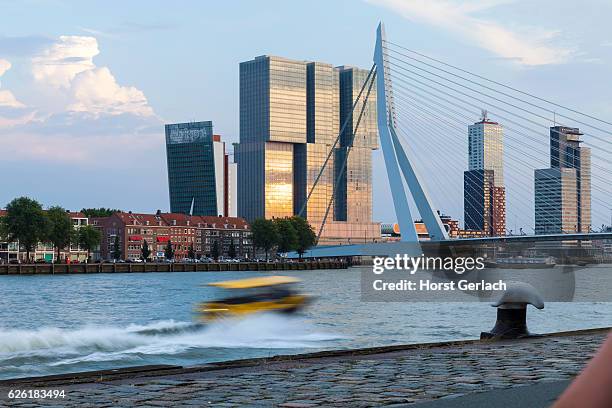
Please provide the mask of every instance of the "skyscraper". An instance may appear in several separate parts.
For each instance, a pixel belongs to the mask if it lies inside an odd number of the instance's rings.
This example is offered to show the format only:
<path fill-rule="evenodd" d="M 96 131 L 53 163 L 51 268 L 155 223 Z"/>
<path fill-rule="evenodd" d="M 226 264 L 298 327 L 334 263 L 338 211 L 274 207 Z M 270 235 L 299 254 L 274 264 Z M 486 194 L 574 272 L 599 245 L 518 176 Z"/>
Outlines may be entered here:
<path fill-rule="evenodd" d="M 536 234 L 556 233 L 589 232 L 591 225 L 591 160 L 590 148 L 580 146 L 582 134 L 579 129 L 560 126 L 550 127 L 550 157 L 551 169 L 535 169 L 535 228 Z"/>
<path fill-rule="evenodd" d="M 207 215 L 211 216 L 224 215 L 228 216 L 228 192 L 232 188 L 228 183 L 232 181 L 226 176 L 229 166 L 224 144 L 219 135 L 213 135 L 212 121 L 171 124 L 165 125 L 169 192 L 171 212 L 198 215 Z"/>
<path fill-rule="evenodd" d="M 338 158 L 343 161 L 352 135 L 345 132 L 340 143 L 333 149 L 342 121 L 347 116 L 345 106 L 351 106 L 365 79 L 367 71 L 343 67 L 335 68 L 329 64 L 318 62 L 296 61 L 274 56 L 261 56 L 240 64 L 240 143 L 236 151 L 239 176 L 239 214 L 248 219 L 281 217 L 302 214 L 317 232 L 324 218 L 328 213 L 321 241 L 338 242 L 372 240 L 380 237 L 379 225 L 371 222 L 371 150 L 376 148 L 377 133 L 374 89 L 358 131 L 365 141 L 356 137 L 348 156 L 346 176 L 338 184 Z M 347 127 L 356 126 L 356 116 Z M 325 170 L 320 171 L 327 160 Z"/>
<path fill-rule="evenodd" d="M 240 142 L 237 153 L 239 193 L 238 208 L 239 214 L 251 221 L 259 217 L 271 218 L 289 216 L 293 215 L 294 209 L 293 199 L 294 191 L 293 155 L 295 143 L 306 144 L 306 66 L 304 62 L 269 56 L 259 56 L 253 60 L 240 63 Z"/>
<path fill-rule="evenodd" d="M 503 163 L 503 127 L 498 123 L 488 119 L 487 112 L 483 111 L 481 120 L 468 127 L 468 166 L 469 170 L 464 173 L 464 216 L 465 228 L 469 230 L 483 230 L 487 235 L 496 236 L 505 235 L 506 227 L 506 217 L 505 194 Z"/>

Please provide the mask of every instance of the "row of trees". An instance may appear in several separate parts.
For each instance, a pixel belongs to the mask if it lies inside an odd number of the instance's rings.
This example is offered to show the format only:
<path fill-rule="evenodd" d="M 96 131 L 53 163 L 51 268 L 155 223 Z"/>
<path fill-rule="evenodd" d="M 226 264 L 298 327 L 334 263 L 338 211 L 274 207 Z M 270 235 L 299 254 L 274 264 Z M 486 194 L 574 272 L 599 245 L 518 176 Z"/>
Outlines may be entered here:
<path fill-rule="evenodd" d="M 89 260 L 90 253 L 100 242 L 100 232 L 91 226 L 87 225 L 75 229 L 69 214 L 64 208 L 57 206 L 50 207 L 46 212 L 36 200 L 25 197 L 13 199 L 6 207 L 7 215 L 0 220 L 0 233 L 11 242 L 19 242 L 26 252 L 27 261 L 31 261 L 30 254 L 40 242 L 47 242 L 52 244 L 59 260 L 61 249 L 68 248 L 72 244 L 77 244 L 83 249 L 87 251 L 87 256 Z"/>
<path fill-rule="evenodd" d="M 255 246 L 265 251 L 267 260 L 269 256 L 269 252 L 274 248 L 280 253 L 286 253 L 290 251 L 296 251 L 301 258 L 305 251 L 316 244 L 316 236 L 312 228 L 304 218 L 297 216 L 292 217 L 278 218 L 267 220 L 263 218 L 256 219 L 251 225 L 252 238 Z"/>

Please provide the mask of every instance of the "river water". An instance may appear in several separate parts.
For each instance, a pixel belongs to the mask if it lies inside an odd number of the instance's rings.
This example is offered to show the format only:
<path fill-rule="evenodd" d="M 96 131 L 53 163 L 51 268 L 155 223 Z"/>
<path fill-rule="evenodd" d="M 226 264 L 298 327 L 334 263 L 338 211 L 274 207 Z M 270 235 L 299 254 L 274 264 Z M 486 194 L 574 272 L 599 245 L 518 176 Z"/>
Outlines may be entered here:
<path fill-rule="evenodd" d="M 218 289 L 201 285 L 215 281 L 261 276 L 258 272 L 147 273 L 74 275 L 0 276 L 0 379 L 122 367 L 132 365 L 161 364 L 194 365 L 208 362 L 323 350 L 478 338 L 480 332 L 493 328 L 496 310 L 484 303 L 473 302 L 451 303 L 370 303 L 361 301 L 359 268 L 346 270 L 290 271 L 283 274 L 300 277 L 302 290 L 316 296 L 316 300 L 304 313 L 295 316 L 261 315 L 201 327 L 194 325 L 193 307 L 197 302 L 217 297 Z M 559 303 L 550 303 L 541 311 L 530 308 L 528 318 L 530 331 L 539 333 L 586 328 L 612 326 L 612 303 Z"/>

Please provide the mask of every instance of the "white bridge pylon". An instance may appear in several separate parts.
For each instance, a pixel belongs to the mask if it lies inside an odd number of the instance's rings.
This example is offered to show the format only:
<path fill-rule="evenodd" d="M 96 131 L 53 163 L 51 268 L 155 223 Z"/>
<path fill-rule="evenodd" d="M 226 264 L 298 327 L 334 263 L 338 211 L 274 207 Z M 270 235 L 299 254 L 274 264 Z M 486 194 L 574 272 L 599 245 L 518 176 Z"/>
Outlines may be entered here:
<path fill-rule="evenodd" d="M 418 236 L 408 202 L 408 198 L 404 186 L 404 180 L 426 227 L 431 240 L 440 241 L 448 239 L 448 234 L 441 221 L 438 213 L 434 209 L 430 198 L 406 151 L 397 136 L 395 129 L 395 111 L 392 86 L 389 67 L 384 44 L 386 40 L 384 26 L 382 22 L 378 25 L 374 57 L 374 62 L 376 67 L 377 93 L 377 119 L 381 146 L 383 153 L 387 174 L 390 185 L 394 207 L 401 234 L 401 241 L 419 244 Z"/>

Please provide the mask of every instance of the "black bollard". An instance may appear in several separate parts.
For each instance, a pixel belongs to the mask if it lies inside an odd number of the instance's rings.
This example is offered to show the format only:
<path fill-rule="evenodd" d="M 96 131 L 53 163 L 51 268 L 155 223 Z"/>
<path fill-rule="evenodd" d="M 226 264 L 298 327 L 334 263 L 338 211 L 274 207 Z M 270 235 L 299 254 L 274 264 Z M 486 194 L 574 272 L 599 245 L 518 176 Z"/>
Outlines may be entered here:
<path fill-rule="evenodd" d="M 542 298 L 534 287 L 526 283 L 519 282 L 517 283 L 507 283 L 507 289 L 502 295 L 499 300 L 491 305 L 498 308 L 497 313 L 497 318 L 494 328 L 489 332 L 481 332 L 480 339 L 492 339 L 496 340 L 507 339 L 517 339 L 532 336 L 528 330 L 526 321 L 527 309 L 527 305 L 530 304 L 539 309 L 544 309 L 544 302 Z"/>

